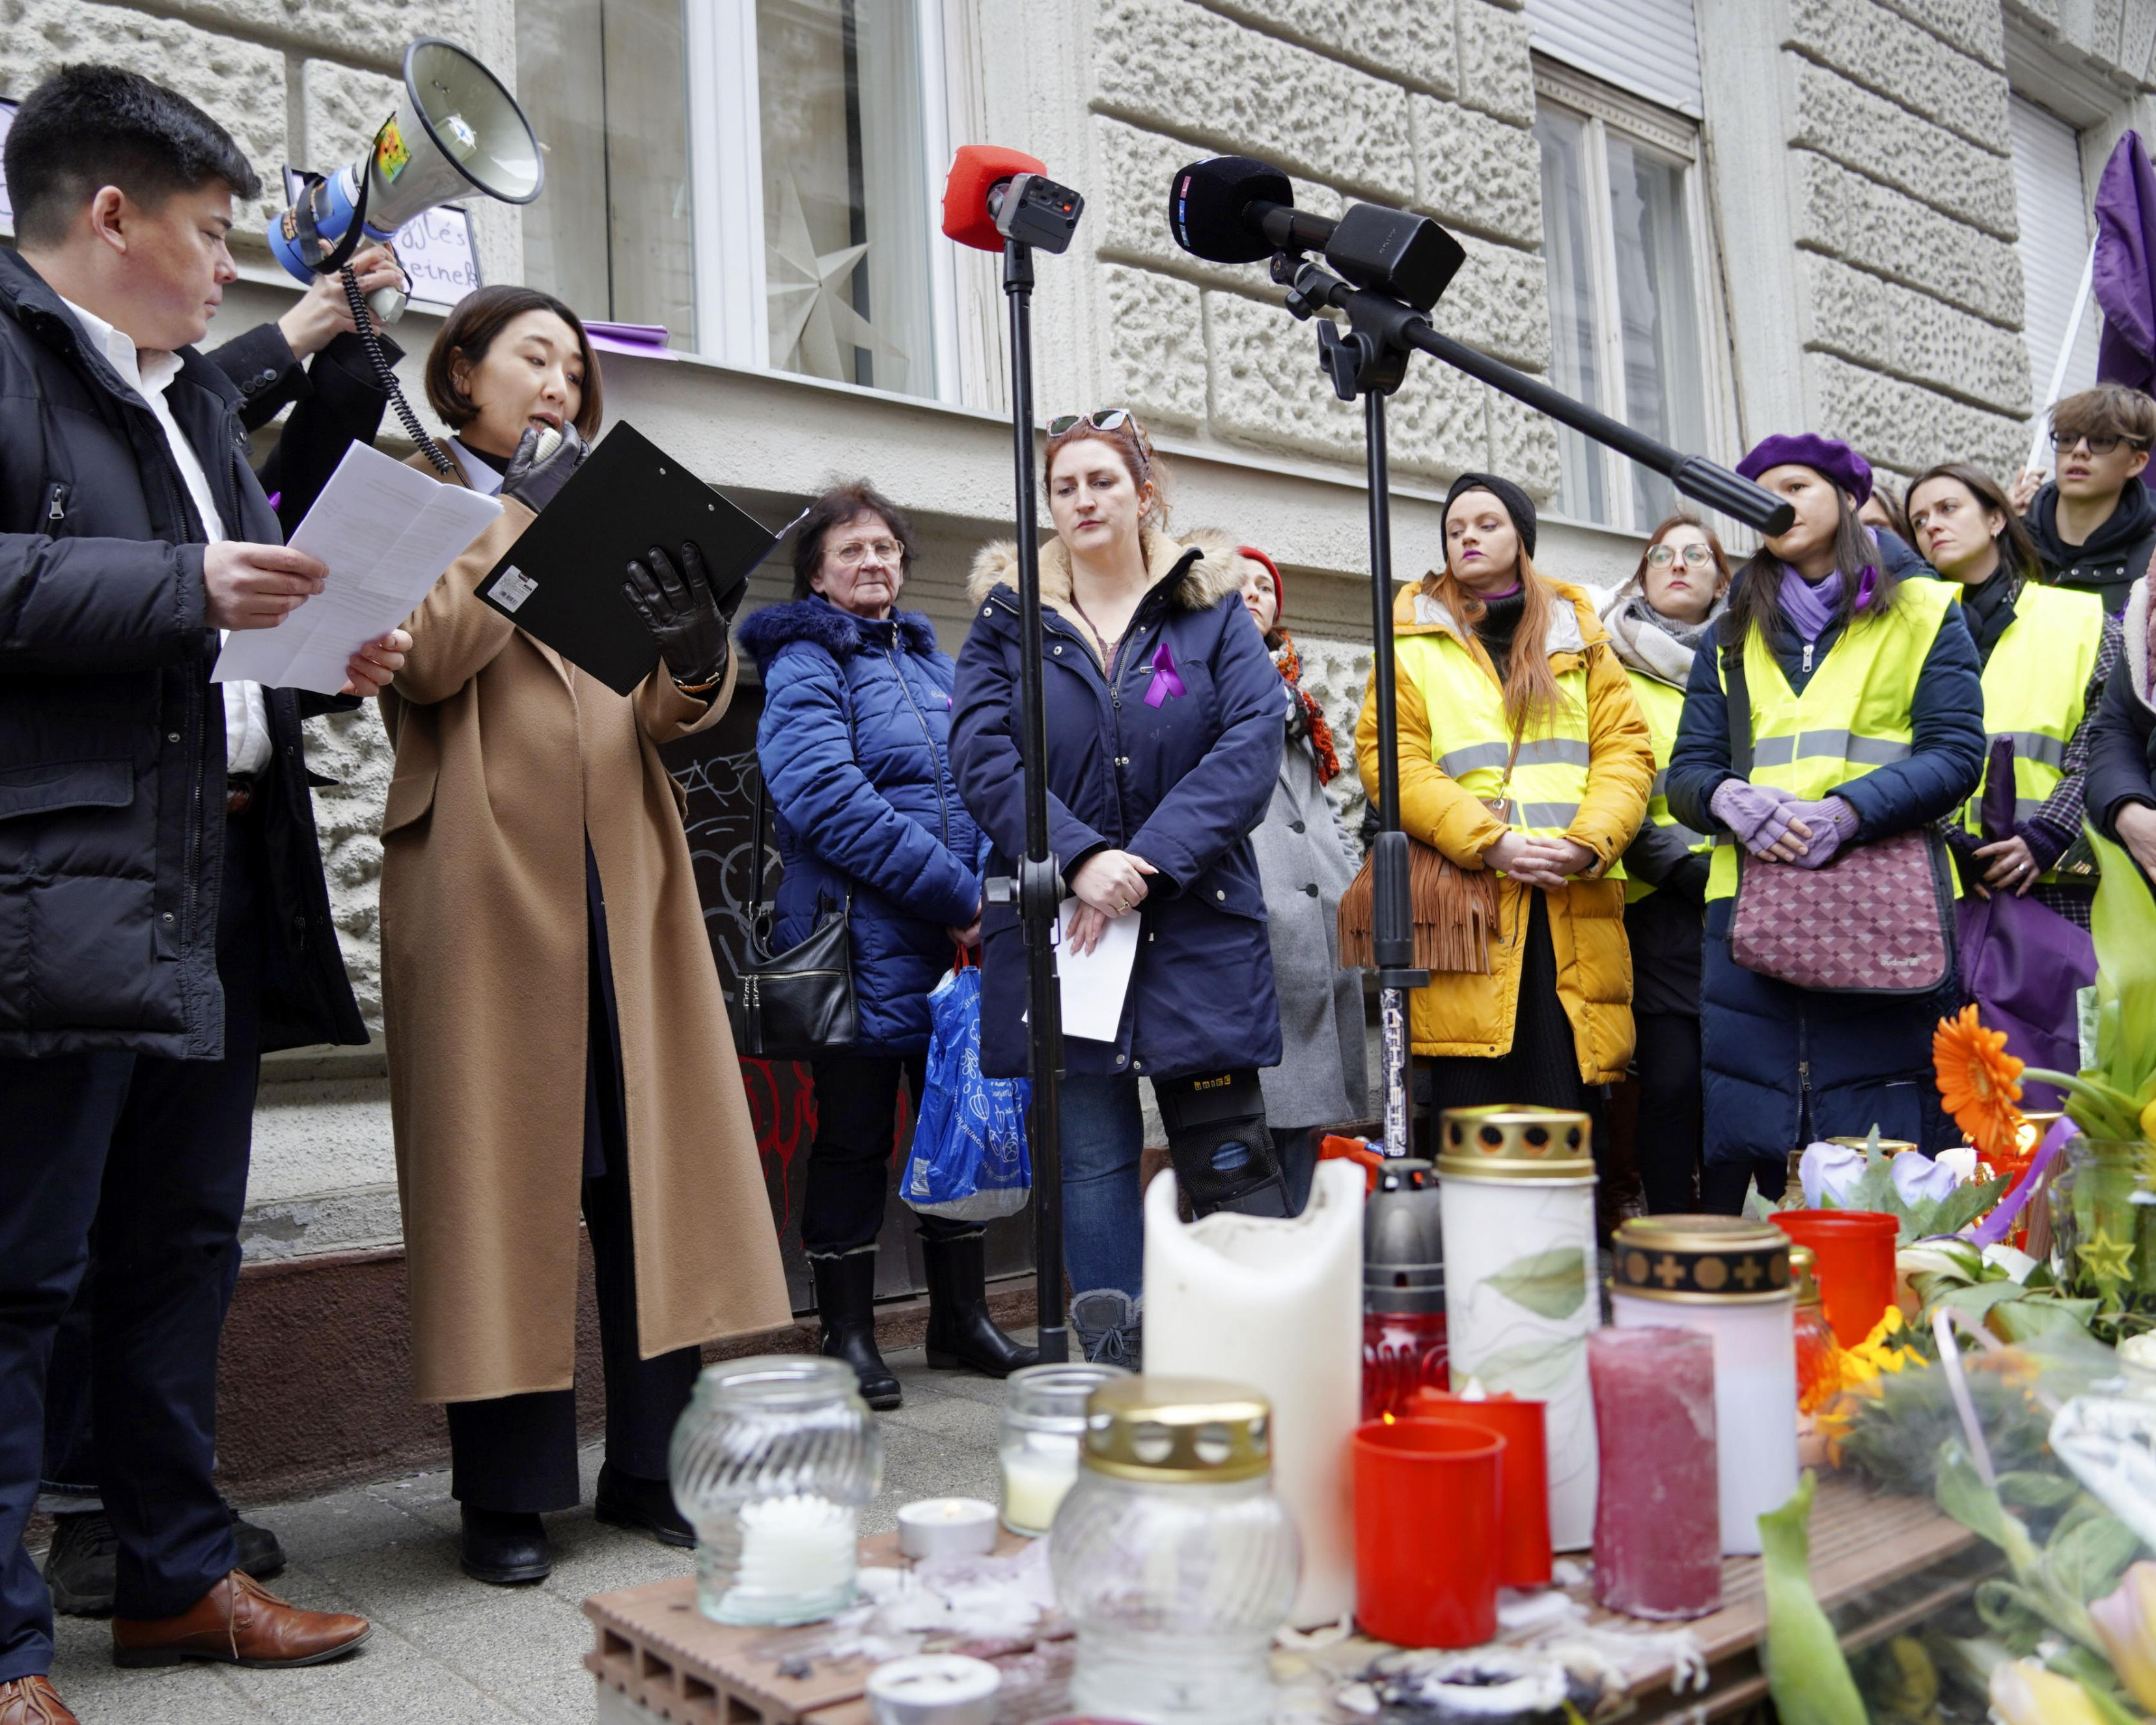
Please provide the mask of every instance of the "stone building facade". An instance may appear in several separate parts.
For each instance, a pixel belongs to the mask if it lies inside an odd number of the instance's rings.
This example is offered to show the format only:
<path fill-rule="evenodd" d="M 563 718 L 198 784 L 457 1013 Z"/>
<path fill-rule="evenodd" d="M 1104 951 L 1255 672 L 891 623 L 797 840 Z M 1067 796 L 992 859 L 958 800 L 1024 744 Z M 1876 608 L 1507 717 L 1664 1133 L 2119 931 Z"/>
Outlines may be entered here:
<path fill-rule="evenodd" d="M 424 33 L 465 44 L 522 93 L 557 190 L 608 206 L 473 207 L 483 275 L 563 286 L 588 316 L 668 324 L 672 357 L 607 359 L 608 405 L 767 521 L 784 521 L 827 479 L 866 473 L 916 514 L 927 550 L 909 593 L 957 646 L 971 552 L 1010 520 L 1004 303 L 993 259 L 929 237 L 941 162 L 952 143 L 984 140 L 1031 151 L 1090 200 L 1072 252 L 1040 260 L 1035 394 L 1044 414 L 1111 403 L 1134 408 L 1176 466 L 1178 521 L 1227 526 L 1282 563 L 1311 679 L 1351 736 L 1370 639 L 1361 416 L 1322 382 L 1312 330 L 1286 316 L 1262 267 L 1204 264 L 1173 247 L 1163 214 L 1173 168 L 1210 152 L 1263 156 L 1294 177 L 1299 205 L 1330 213 L 1358 198 L 1425 211 L 1460 236 L 1467 261 L 1435 316 L 1446 334 L 1607 404 L 1727 463 L 1764 431 L 1808 428 L 1847 437 L 1902 477 L 1949 455 L 2014 470 L 2061 329 L 2057 244 L 2032 251 L 2031 233 L 2082 234 L 2097 170 L 2120 131 L 2156 120 L 2156 0 L 0 0 L 0 97 L 16 97 L 62 60 L 111 58 L 175 85 L 228 125 L 273 189 L 281 164 L 327 167 L 350 158 L 392 105 L 403 43 Z M 1452 475 L 1486 467 L 1512 476 L 1546 507 L 1538 563 L 1558 577 L 1611 584 L 1628 573 L 1661 495 L 1484 385 L 1420 359 L 1390 409 L 1397 575 L 1414 576 L 1437 561 L 1439 504 Z M 263 1095 L 249 1259 L 395 1246 L 398 1226 L 379 1046 L 277 1059 Z M 375 832 L 390 762 L 372 712 L 317 723 L 315 765 L 341 781 L 318 803 L 341 933 L 368 1016 L 379 1019 Z M 909 213 L 882 256 L 907 256 L 917 283 L 857 318 L 870 275 L 814 232 L 815 173 L 772 152 L 825 148 L 829 114 L 808 73 L 820 29 L 844 28 L 846 146 L 829 171 Z M 234 331 L 287 305 L 293 290 L 251 238 L 221 321 Z M 2066 151 L 2066 181 L 2038 176 L 2027 130 Z M 398 337 L 422 354 L 436 321 L 416 307 Z M 919 157 L 910 185 L 891 181 L 891 137 Z M 750 605 L 783 596 L 785 572 L 766 568 Z M 886 331 L 901 311 L 922 331 L 914 352 Z M 808 94 L 787 129 L 790 78 Z M 883 79 L 906 84 L 896 121 Z"/>

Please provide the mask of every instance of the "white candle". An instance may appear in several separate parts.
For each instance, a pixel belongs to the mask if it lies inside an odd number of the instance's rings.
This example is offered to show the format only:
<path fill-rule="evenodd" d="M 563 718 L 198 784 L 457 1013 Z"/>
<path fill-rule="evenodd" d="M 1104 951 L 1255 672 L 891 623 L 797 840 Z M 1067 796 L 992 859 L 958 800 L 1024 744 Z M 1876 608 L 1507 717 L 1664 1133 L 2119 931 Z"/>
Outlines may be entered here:
<path fill-rule="evenodd" d="M 955 1655 L 918 1655 L 889 1661 L 872 1671 L 865 1687 L 876 1725 L 992 1725 L 1001 1677 L 996 1667 L 981 1660 Z"/>
<path fill-rule="evenodd" d="M 995 1507 L 983 1500 L 962 1497 L 916 1501 L 901 1507 L 898 1513 L 901 1551 L 905 1557 L 917 1559 L 943 1554 L 987 1554 L 993 1550 L 997 1538 L 997 1512 Z"/>
<path fill-rule="evenodd" d="M 1354 1593 L 1351 1441 L 1360 1413 L 1363 1173 L 1356 1164 L 1336 1161 L 1320 1164 L 1308 1205 L 1300 1217 L 1283 1221 L 1220 1212 L 1187 1227 L 1178 1219 L 1173 1172 L 1157 1176 L 1146 1197 L 1144 1356 L 1147 1372 L 1226 1379 L 1258 1389 L 1271 1402 L 1273 1488 L 1295 1521 L 1301 1542 L 1301 1577 L 1289 1621 L 1300 1629 L 1336 1622 L 1353 1609 Z"/>
<path fill-rule="evenodd" d="M 1079 1468 L 1078 1440 L 1073 1438 L 1067 1459 L 1043 1454 L 1038 1445 L 1020 1454 L 1006 1454 L 1002 1459 L 1003 1521 L 1013 1532 L 1035 1537 L 1050 1530 L 1061 1502 L 1075 1483 Z"/>
<path fill-rule="evenodd" d="M 720 1620 L 762 1623 L 814 1620 L 850 1604 L 856 1571 L 856 1511 L 816 1494 L 802 1493 L 764 1499 L 745 1505 L 740 1512 L 741 1557 L 732 1582 L 720 1604 Z"/>

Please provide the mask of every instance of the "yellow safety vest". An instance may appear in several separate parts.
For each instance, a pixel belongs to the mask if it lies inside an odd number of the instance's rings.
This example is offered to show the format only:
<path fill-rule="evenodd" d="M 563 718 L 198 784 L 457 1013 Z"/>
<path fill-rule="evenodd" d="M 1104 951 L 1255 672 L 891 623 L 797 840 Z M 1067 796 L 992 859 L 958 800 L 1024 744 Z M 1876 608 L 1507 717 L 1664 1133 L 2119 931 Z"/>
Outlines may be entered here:
<path fill-rule="evenodd" d="M 1685 700 L 1684 691 L 1628 665 L 1627 675 L 1649 730 L 1656 768 L 1645 814 L 1649 824 L 1678 828 L 1690 838 L 1693 850 L 1707 850 L 1713 841 L 1681 825 L 1669 809 L 1666 795 L 1667 773 L 1681 719 Z M 1620 860 L 1609 870 L 1609 877 L 1624 879 L 1628 905 L 1651 894 L 1656 889 L 1651 883 L 1627 875 Z M 1715 650 L 1710 639 L 1703 650 Z"/>
<path fill-rule="evenodd" d="M 2015 617 L 1994 645 L 1982 676 L 1988 747 L 2005 737 L 2015 743 L 2015 819 L 2032 817 L 2062 781 L 2065 749 L 2085 716 L 2086 692 L 2100 649 L 2104 624 L 2103 605 L 2098 595 L 2030 583 L 2025 584 L 2015 600 Z M 1967 830 L 1981 834 L 1982 786 L 1963 811 Z M 1959 603 L 1967 589 L 1956 583 L 1952 597 Z M 2046 882 L 2059 878 L 2053 869 L 2041 877 Z"/>
<path fill-rule="evenodd" d="M 1958 599 L 1958 588 L 1944 582 L 1916 578 L 1899 584 L 1892 608 L 1881 615 L 1856 618 L 1835 642 L 1799 696 L 1792 690 L 1760 628 L 1749 629 L 1743 652 L 1752 720 L 1753 783 L 1785 789 L 1803 800 L 1820 800 L 1877 768 L 1906 760 L 1913 751 L 1912 705 L 1920 675 L 1948 608 Z M 1732 837 L 1717 835 L 1707 894 L 1709 901 L 1733 896 L 1738 880 L 1738 847 Z M 1717 679 L 1727 680 L 1716 644 Z"/>
<path fill-rule="evenodd" d="M 1552 720 L 1522 735 L 1507 784 L 1506 769 L 1512 752 L 1512 728 L 1504 708 L 1502 690 L 1469 649 L 1446 629 L 1400 638 L 1397 649 L 1397 665 L 1421 692 L 1428 717 L 1432 760 L 1464 789 L 1486 801 L 1510 797 L 1510 827 L 1527 834 L 1562 838 L 1572 825 L 1586 793 L 1590 759 L 1588 683 L 1584 664 L 1556 676 L 1559 709 Z M 1544 650 L 1540 644 L 1516 641 L 1513 651 Z"/>

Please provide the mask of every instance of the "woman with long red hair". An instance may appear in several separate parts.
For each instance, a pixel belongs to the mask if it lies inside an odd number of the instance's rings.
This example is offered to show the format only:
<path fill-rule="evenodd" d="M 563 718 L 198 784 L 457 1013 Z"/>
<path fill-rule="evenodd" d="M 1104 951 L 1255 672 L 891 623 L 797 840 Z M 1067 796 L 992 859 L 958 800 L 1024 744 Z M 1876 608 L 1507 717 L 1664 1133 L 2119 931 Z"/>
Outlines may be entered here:
<path fill-rule="evenodd" d="M 1452 485 L 1442 516 L 1446 564 L 1399 593 L 1394 612 L 1401 816 L 1404 829 L 1452 868 L 1418 868 L 1417 924 L 1451 922 L 1471 935 L 1436 942 L 1441 963 L 1410 1006 L 1411 1050 L 1430 1065 L 1432 1109 L 1507 1102 L 1599 1111 L 1601 1086 L 1621 1080 L 1632 1052 L 1631 978 L 1621 883 L 1605 876 L 1641 823 L 1656 770 L 1646 722 L 1586 593 L 1535 568 L 1536 511 L 1524 491 L 1501 477 L 1466 473 Z M 1357 732 L 1357 759 L 1371 795 L 1378 790 L 1375 695 L 1366 697 Z"/>

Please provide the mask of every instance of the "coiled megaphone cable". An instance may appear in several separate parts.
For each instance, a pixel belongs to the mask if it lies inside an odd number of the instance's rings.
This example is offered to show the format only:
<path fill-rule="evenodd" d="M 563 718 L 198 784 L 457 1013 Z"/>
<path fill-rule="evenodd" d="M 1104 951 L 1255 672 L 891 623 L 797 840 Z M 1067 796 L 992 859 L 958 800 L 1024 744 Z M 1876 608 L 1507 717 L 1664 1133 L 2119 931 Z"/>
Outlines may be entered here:
<path fill-rule="evenodd" d="M 442 476 L 447 479 L 454 470 L 450 459 L 425 430 L 402 390 L 374 326 L 372 316 L 352 267 L 347 262 L 338 272 L 361 339 L 377 370 L 382 387 L 408 434 Z"/>

